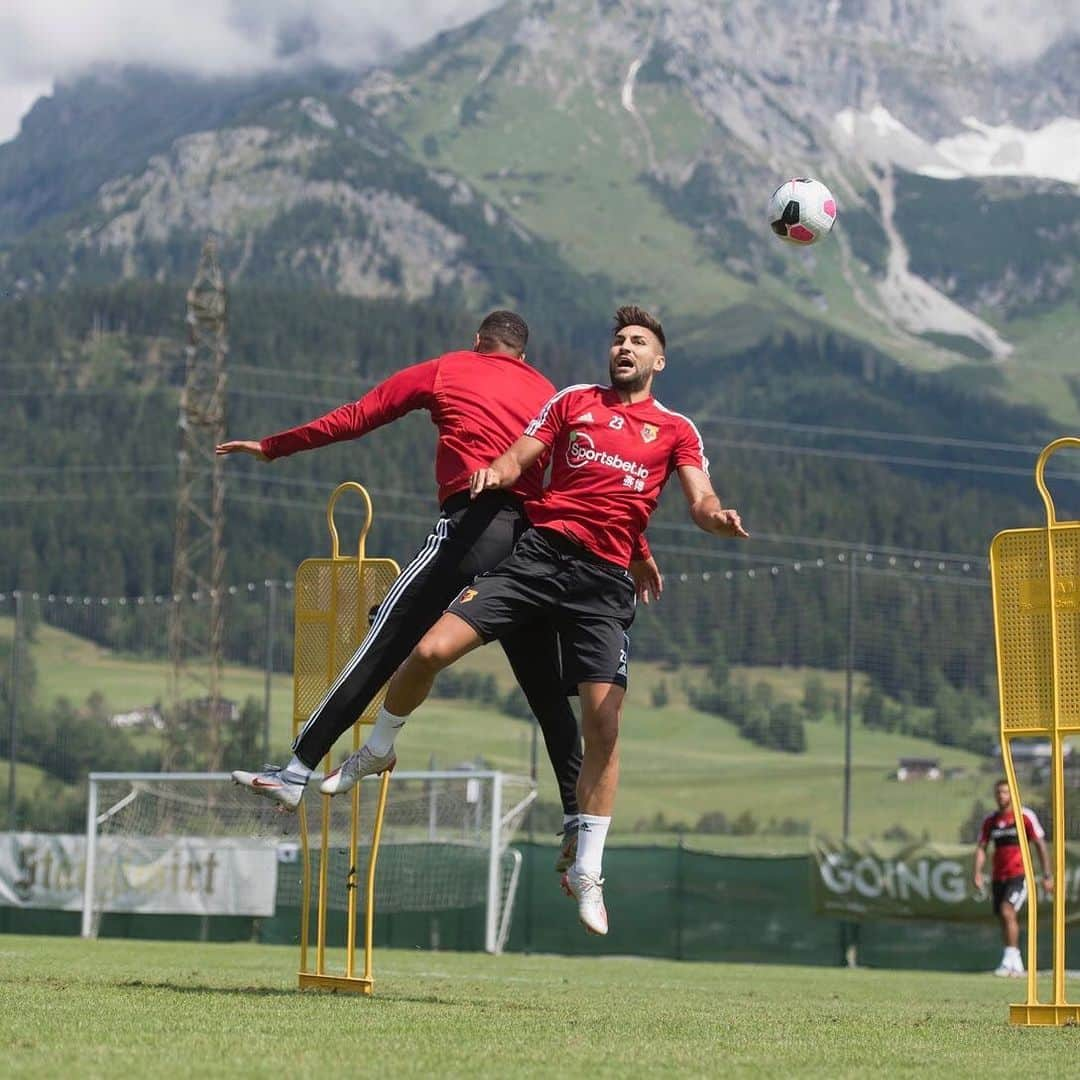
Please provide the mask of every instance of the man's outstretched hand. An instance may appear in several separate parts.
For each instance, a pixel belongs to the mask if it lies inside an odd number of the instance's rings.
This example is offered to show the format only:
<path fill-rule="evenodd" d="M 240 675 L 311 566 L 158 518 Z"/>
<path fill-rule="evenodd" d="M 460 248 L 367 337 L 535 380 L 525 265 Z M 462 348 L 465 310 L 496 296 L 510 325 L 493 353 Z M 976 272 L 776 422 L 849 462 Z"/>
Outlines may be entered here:
<path fill-rule="evenodd" d="M 262 451 L 260 442 L 256 441 L 234 440 L 217 445 L 215 449 L 215 455 L 222 456 L 237 453 L 245 453 L 255 457 L 259 460 L 265 462 L 271 459 Z"/>
<path fill-rule="evenodd" d="M 749 537 L 749 533 L 743 527 L 740 516 L 736 510 L 728 508 L 712 511 L 704 524 L 706 531 L 722 536 L 745 538 Z"/>

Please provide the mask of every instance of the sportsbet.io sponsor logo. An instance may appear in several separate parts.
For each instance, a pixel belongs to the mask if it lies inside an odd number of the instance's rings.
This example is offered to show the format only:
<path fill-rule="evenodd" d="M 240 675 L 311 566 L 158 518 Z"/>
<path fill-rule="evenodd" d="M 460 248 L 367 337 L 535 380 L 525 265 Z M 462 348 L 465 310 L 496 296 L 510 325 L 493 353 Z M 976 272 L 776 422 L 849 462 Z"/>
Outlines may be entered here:
<path fill-rule="evenodd" d="M 620 455 L 608 453 L 597 449 L 591 436 L 584 431 L 574 430 L 570 432 L 567 448 L 566 462 L 573 468 L 579 468 L 587 464 L 596 463 L 625 473 L 632 477 L 643 480 L 649 476 L 649 470 L 639 463 L 623 459 Z"/>

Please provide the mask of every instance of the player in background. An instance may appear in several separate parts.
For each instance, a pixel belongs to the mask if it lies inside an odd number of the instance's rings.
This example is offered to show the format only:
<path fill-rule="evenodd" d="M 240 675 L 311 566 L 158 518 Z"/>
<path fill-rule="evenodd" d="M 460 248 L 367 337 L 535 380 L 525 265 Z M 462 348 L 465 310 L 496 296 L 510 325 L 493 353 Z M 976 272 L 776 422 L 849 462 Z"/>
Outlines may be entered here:
<path fill-rule="evenodd" d="M 983 872 L 987 845 L 993 841 L 994 847 L 992 867 L 992 910 L 1001 922 L 1004 947 L 1002 959 L 994 974 L 1000 976 L 1024 976 L 1025 970 L 1018 945 L 1019 937 L 1018 914 L 1027 899 L 1027 887 L 1019 838 L 1008 783 L 1002 778 L 995 786 L 994 793 L 999 809 L 988 815 L 982 824 L 974 855 L 973 884 L 981 892 L 984 882 Z M 1053 881 L 1043 830 L 1036 816 L 1030 809 L 1023 808 L 1022 815 L 1026 835 L 1037 847 L 1043 872 L 1043 886 L 1048 893 L 1052 891 Z"/>
<path fill-rule="evenodd" d="M 234 780 L 292 810 L 299 804 L 311 774 L 341 734 L 349 729 L 424 633 L 464 585 L 505 558 L 528 523 L 523 504 L 541 493 L 543 463 L 525 472 L 511 487 L 471 501 L 468 486 L 473 472 L 507 447 L 555 390 L 549 380 L 524 361 L 529 328 L 513 311 L 494 311 L 482 319 L 472 350 L 454 351 L 397 372 L 362 397 L 304 425 L 255 441 L 228 441 L 217 447 L 217 454 L 247 453 L 264 462 L 362 436 L 416 409 L 428 409 L 438 430 L 435 470 L 442 513 L 429 536 L 380 605 L 368 634 L 295 740 L 289 764 L 256 772 L 234 771 Z M 574 857 L 577 823 L 576 783 L 582 755 L 576 720 L 563 692 L 555 634 L 550 624 L 535 623 L 506 638 L 502 644 L 515 675 L 539 721 L 559 787 L 564 814 L 564 842 L 556 869 L 564 869 Z M 660 593 L 663 583 L 644 543 L 638 548 L 643 560 L 635 566 L 643 592 Z M 383 744 L 369 738 L 364 758 L 374 773 L 393 768 L 392 738 Z"/>
<path fill-rule="evenodd" d="M 581 810 L 577 857 L 562 879 L 565 890 L 577 899 L 580 920 L 591 933 L 605 934 L 608 926 L 602 891 L 602 854 L 616 795 L 619 769 L 618 734 L 628 669 L 629 629 L 635 615 L 635 585 L 626 567 L 670 474 L 677 472 L 695 524 L 719 536 L 746 537 L 737 511 L 723 508 L 711 485 L 700 435 L 689 419 L 664 407 L 651 396 L 653 377 L 665 367 L 663 327 L 656 319 L 638 307 L 618 309 L 609 352 L 610 385 L 575 385 L 554 395 L 511 448 L 472 476 L 471 493 L 479 502 L 493 492 L 511 490 L 550 453 L 552 469 L 549 485 L 529 511 L 531 523 L 508 559 L 463 590 L 392 678 L 378 723 L 393 735 L 427 695 L 438 672 L 484 642 L 501 639 L 537 618 L 554 620 L 558 629 L 565 680 L 576 685 L 581 698 L 584 757 L 577 791 Z M 365 770 L 360 766 L 342 771 L 348 782 L 329 776 L 321 788 L 332 795 L 348 789 Z"/>

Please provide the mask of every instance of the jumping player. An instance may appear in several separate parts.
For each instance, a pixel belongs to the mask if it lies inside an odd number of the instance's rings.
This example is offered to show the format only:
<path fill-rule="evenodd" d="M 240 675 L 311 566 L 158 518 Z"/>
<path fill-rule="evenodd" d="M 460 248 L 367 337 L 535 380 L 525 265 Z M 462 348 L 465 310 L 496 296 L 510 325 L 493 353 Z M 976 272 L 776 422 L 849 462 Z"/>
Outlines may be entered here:
<path fill-rule="evenodd" d="M 428 410 L 439 431 L 435 470 L 442 513 L 424 545 L 402 573 L 379 608 L 371 629 L 297 737 L 289 764 L 256 772 L 234 771 L 234 780 L 292 810 L 299 804 L 311 774 L 341 734 L 351 726 L 460 589 L 508 555 L 528 523 L 523 503 L 541 495 L 543 462 L 525 471 L 512 485 L 473 501 L 469 492 L 470 476 L 508 446 L 555 389 L 548 379 L 524 361 L 529 328 L 513 311 L 493 311 L 481 321 L 472 350 L 451 352 L 397 372 L 361 398 L 309 423 L 257 441 L 230 441 L 217 446 L 217 454 L 247 453 L 266 461 L 364 435 L 416 409 Z M 566 869 L 575 851 L 577 823 L 576 783 L 582 757 L 577 722 L 563 692 L 554 627 L 538 621 L 503 638 L 502 646 L 541 728 L 558 783 L 564 814 L 564 842 L 557 869 Z M 643 590 L 658 594 L 663 584 L 644 542 L 637 548 L 643 560 L 635 566 Z M 394 767 L 394 755 L 382 752 L 383 728 L 377 728 L 364 751 L 378 761 L 377 772 Z"/>
<path fill-rule="evenodd" d="M 1004 947 L 1002 959 L 994 974 L 998 976 L 1024 976 L 1025 970 L 1018 945 L 1019 939 L 1018 914 L 1027 899 L 1027 887 L 1019 838 L 1008 783 L 1003 779 L 996 783 L 994 793 L 999 809 L 987 816 L 982 824 L 974 855 L 973 883 L 980 892 L 983 887 L 983 872 L 987 845 L 992 841 L 994 845 L 992 868 L 992 910 L 1001 922 Z M 1026 835 L 1037 847 L 1043 872 L 1043 887 L 1048 892 L 1052 891 L 1053 881 L 1043 830 L 1036 816 L 1031 810 L 1024 808 L 1022 814 Z"/>
<path fill-rule="evenodd" d="M 460 592 L 445 614 L 422 639 L 391 681 L 378 722 L 395 731 L 426 697 L 438 672 L 481 644 L 502 638 L 539 617 L 554 620 L 559 632 L 564 678 L 580 691 L 585 750 L 578 787 L 581 812 L 577 857 L 562 879 L 565 890 L 577 899 L 580 920 L 591 933 L 605 934 L 608 926 L 602 891 L 602 855 L 618 784 L 618 731 L 627 678 L 630 625 L 634 617 L 635 590 L 627 565 L 669 475 L 677 471 L 695 524 L 720 536 L 747 537 L 737 511 L 723 508 L 711 485 L 700 435 L 689 419 L 664 407 L 650 394 L 654 375 L 665 368 L 665 337 L 660 322 L 637 306 L 617 310 L 609 357 L 610 385 L 575 385 L 553 396 L 510 449 L 473 475 L 470 492 L 476 500 L 513 488 L 551 452 L 552 469 L 549 487 L 529 511 L 531 523 L 509 558 Z M 373 766 L 362 761 L 363 748 L 340 771 L 323 782 L 322 791 L 334 794 L 346 790 Z"/>

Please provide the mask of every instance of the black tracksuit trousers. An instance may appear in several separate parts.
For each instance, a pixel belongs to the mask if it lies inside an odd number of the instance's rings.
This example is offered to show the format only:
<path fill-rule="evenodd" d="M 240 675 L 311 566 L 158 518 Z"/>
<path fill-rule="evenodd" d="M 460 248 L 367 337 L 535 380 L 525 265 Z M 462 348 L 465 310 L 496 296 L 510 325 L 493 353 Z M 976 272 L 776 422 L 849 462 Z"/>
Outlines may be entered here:
<path fill-rule="evenodd" d="M 304 763 L 315 769 L 337 740 L 353 723 L 461 590 L 507 557 L 528 523 L 520 500 L 503 492 L 485 492 L 471 502 L 466 491 L 449 497 L 428 539 L 401 574 L 377 610 L 368 633 L 295 740 L 293 750 Z M 539 622 L 520 628 L 500 641 L 513 671 L 540 725 L 559 788 L 564 813 L 577 813 L 576 785 L 582 758 L 577 721 L 567 699 L 562 678 L 557 635 L 550 623 Z"/>

